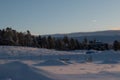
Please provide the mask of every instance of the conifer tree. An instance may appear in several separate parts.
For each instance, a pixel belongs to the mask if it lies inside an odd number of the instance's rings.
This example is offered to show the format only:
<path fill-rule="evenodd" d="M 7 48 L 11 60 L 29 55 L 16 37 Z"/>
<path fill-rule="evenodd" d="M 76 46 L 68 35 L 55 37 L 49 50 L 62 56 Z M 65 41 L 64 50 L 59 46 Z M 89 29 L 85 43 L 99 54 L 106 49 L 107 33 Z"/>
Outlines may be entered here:
<path fill-rule="evenodd" d="M 69 43 L 69 38 L 66 36 L 65 35 L 63 39 L 64 45 L 64 49 L 69 49 L 70 41 Z"/>
<path fill-rule="evenodd" d="M 50 49 L 54 49 L 55 47 L 55 43 L 54 39 L 50 36 L 49 35 L 47 41 L 48 39 L 48 48 Z"/>
<path fill-rule="evenodd" d="M 116 39 L 113 44 L 113 49 L 116 51 L 120 49 L 120 44 Z"/>

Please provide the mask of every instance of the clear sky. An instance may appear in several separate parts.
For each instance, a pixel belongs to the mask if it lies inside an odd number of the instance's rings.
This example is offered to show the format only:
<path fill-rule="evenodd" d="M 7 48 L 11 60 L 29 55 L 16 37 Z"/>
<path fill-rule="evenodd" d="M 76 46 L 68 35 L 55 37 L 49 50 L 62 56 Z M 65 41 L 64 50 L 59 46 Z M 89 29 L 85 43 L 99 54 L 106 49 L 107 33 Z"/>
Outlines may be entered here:
<path fill-rule="evenodd" d="M 2 29 L 6 27 L 12 27 L 12 28 L 17 30 L 18 31 L 23 31 L 30 30 L 32 34 L 45 34 L 64 33 L 79 32 L 98 31 L 103 30 L 120 29 L 120 0 L 0 0 L 0 28 Z"/>

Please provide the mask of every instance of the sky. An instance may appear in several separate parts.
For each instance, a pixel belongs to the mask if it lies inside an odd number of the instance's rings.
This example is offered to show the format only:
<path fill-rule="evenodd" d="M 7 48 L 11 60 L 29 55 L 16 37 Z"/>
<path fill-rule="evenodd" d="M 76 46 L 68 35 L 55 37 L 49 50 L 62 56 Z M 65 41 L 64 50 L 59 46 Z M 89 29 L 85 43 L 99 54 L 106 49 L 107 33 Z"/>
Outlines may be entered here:
<path fill-rule="evenodd" d="M 47 34 L 65 33 L 80 32 L 89 32 L 93 31 L 110 30 L 120 30 L 120 0 L 0 0 L 0 29 L 7 28 L 5 27 L 10 27 L 17 30 L 17 31 L 21 31 L 23 32 L 27 30 L 30 30 L 32 34 L 40 35 Z"/>

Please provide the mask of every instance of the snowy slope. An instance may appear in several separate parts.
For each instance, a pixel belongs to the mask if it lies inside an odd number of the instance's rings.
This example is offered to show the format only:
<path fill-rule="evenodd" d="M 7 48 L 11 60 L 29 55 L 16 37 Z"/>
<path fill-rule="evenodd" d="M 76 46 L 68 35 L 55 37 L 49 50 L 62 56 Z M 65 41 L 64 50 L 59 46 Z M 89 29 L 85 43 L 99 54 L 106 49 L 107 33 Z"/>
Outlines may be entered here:
<path fill-rule="evenodd" d="M 61 57 L 59 56 L 65 57 L 76 56 L 76 58 L 78 54 L 79 55 L 83 53 L 84 51 L 79 52 L 75 52 L 74 54 L 74 52 L 60 51 L 45 49 L 32 48 L 24 47 L 19 47 L 15 46 L 17 47 L 11 46 L 0 46 L 0 58 L 3 59 L 37 59 L 35 60 L 39 59 L 37 60 L 44 59 L 57 59 Z"/>
<path fill-rule="evenodd" d="M 33 68 L 27 65 L 17 61 L 8 63 L 4 64 L 1 64 L 0 67 L 0 80 L 53 80 L 49 78 L 48 77 L 43 75 L 44 72 L 39 70 L 39 72 L 38 72 Z M 38 73 L 41 72 L 43 73 Z"/>
<path fill-rule="evenodd" d="M 81 32 L 69 33 L 67 34 L 68 33 L 64 34 L 58 34 L 50 35 L 57 38 L 61 38 L 65 36 L 66 35 L 66 36 L 74 38 L 80 40 L 78 41 L 83 41 L 85 37 L 89 40 L 94 40 L 95 39 L 99 41 L 109 43 L 113 43 L 114 40 L 120 40 L 120 30 L 110 30 L 106 31 L 102 31 L 90 32 Z M 47 34 L 46 36 L 48 36 Z"/>
<path fill-rule="evenodd" d="M 51 36 L 58 37 L 64 37 L 62 36 L 67 35 L 69 37 L 74 37 L 87 36 L 120 36 L 120 30 L 105 30 L 107 31 L 102 31 L 88 32 L 80 32 L 70 33 L 66 34 L 68 33 L 64 34 L 55 34 Z"/>
<path fill-rule="evenodd" d="M 91 51 L 94 53 L 90 54 L 86 54 L 87 51 L 78 51 L 80 50 L 74 51 L 68 51 L 70 52 L 64 51 L 59 51 L 44 49 L 33 48 L 23 47 L 5 46 L 0 46 L 0 80 L 120 80 L 120 51 L 112 51 L 114 50 L 108 51 Z"/>

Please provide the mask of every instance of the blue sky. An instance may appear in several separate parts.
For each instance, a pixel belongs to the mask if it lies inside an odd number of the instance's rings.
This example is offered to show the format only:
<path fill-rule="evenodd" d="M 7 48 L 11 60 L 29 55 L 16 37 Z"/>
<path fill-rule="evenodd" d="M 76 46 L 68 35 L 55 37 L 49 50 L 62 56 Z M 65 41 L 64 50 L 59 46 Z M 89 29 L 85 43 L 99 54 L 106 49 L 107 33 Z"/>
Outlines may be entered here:
<path fill-rule="evenodd" d="M 0 28 L 2 29 L 6 27 L 11 27 L 19 31 L 23 31 L 30 30 L 32 34 L 46 34 L 63 33 L 80 32 L 99 31 L 103 30 L 107 30 L 116 29 L 114 30 L 120 29 L 120 0 L 0 0 Z"/>

